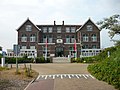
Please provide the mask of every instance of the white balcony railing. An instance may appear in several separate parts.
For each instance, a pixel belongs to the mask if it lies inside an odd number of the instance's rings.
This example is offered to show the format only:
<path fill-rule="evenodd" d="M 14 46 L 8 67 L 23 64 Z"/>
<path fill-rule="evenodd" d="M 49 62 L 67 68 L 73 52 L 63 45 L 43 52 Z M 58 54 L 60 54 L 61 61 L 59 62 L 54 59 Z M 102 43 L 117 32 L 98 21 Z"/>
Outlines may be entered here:
<path fill-rule="evenodd" d="M 80 57 L 89 57 L 98 55 L 101 51 L 101 49 L 83 49 L 82 48 Z"/>

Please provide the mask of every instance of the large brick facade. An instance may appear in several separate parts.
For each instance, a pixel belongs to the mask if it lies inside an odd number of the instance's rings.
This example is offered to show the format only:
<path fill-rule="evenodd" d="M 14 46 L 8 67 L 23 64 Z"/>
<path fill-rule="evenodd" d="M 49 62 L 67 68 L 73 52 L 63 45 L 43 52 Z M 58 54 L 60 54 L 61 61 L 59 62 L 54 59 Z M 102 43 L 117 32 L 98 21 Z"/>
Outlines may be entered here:
<path fill-rule="evenodd" d="M 75 39 L 76 41 L 76 45 L 77 49 L 76 54 L 77 52 L 77 57 L 81 56 L 80 55 L 81 48 L 84 49 L 100 49 L 100 31 L 96 25 L 89 19 L 88 20 L 85 24 L 81 25 L 65 25 L 63 20 L 62 25 L 56 25 L 56 24 L 55 20 L 53 25 L 36 25 L 33 23 L 28 19 L 17 29 L 18 35 L 18 45 L 20 45 L 22 50 L 26 52 L 28 51 L 29 53 L 29 50 L 34 53 L 37 53 L 37 56 L 44 56 L 46 47 L 46 38 L 47 40 L 47 53 L 49 56 L 53 56 L 57 57 L 62 56 L 67 56 L 69 55 L 74 56 L 75 52 L 74 49 L 75 43 Z"/>

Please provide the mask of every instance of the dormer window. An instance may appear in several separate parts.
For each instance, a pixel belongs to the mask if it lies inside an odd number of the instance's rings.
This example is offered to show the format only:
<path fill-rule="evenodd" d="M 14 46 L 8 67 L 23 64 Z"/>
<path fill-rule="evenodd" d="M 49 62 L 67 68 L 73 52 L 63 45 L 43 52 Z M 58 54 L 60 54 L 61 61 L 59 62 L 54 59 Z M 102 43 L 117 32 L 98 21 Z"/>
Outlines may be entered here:
<path fill-rule="evenodd" d="M 32 25 L 26 25 L 26 31 L 32 31 Z"/>
<path fill-rule="evenodd" d="M 93 29 L 92 25 L 87 25 L 87 31 L 92 31 Z"/>

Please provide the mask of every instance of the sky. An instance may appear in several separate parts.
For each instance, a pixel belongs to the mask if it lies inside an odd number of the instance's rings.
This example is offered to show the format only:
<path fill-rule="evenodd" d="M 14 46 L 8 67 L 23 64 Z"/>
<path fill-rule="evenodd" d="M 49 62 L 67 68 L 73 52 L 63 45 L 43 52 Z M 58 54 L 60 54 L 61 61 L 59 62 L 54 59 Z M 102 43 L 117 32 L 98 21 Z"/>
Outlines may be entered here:
<path fill-rule="evenodd" d="M 0 46 L 2 46 L 4 50 L 13 48 L 13 44 L 17 44 L 17 33 L 16 29 L 29 17 L 29 18 L 35 25 L 46 24 L 53 24 L 54 20 L 56 21 L 56 24 L 62 24 L 63 19 L 66 25 L 67 24 L 72 24 L 83 25 L 88 19 L 89 17 L 95 23 L 101 20 L 103 20 L 103 18 L 111 16 L 115 14 L 120 14 L 120 0 L 0 0 Z M 113 42 L 110 39 L 108 35 L 108 30 L 102 30 L 101 33 L 101 48 L 105 48 L 108 47 L 113 46 Z M 115 36 L 114 39 L 120 39 L 120 36 Z"/>

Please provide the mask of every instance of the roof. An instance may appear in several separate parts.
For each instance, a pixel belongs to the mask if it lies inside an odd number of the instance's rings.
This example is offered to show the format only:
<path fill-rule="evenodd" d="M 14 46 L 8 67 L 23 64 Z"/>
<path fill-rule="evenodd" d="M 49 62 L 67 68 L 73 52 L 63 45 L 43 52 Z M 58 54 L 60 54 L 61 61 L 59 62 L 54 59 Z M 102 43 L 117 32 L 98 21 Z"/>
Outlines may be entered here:
<path fill-rule="evenodd" d="M 31 22 L 31 19 L 30 21 L 28 17 L 27 20 L 24 22 L 23 23 L 17 30 L 16 28 L 17 32 L 28 20 L 32 25 L 33 23 L 33 26 L 36 26 L 34 27 L 40 31 L 41 31 L 41 29 L 37 27 L 34 23 Z"/>
<path fill-rule="evenodd" d="M 82 29 L 86 24 L 86 23 L 90 21 L 91 22 L 99 29 L 97 30 L 100 30 L 94 22 L 89 18 L 79 29 L 78 28 L 76 32 Z"/>

